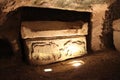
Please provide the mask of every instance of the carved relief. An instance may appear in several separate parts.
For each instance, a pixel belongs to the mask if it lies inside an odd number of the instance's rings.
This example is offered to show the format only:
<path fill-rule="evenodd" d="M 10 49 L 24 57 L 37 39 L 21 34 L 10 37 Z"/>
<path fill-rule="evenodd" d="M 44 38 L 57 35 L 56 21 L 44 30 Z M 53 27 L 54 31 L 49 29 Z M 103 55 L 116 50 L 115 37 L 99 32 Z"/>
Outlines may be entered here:
<path fill-rule="evenodd" d="M 33 42 L 31 46 L 32 49 L 31 54 L 33 60 L 40 64 L 46 64 L 58 61 L 60 61 L 71 58 L 80 56 L 86 53 L 86 44 L 85 37 L 82 37 L 78 38 L 65 39 L 49 40 L 41 41 Z"/>
<path fill-rule="evenodd" d="M 86 23 L 80 20 L 78 21 L 71 22 L 57 21 L 40 21 L 26 22 L 22 22 L 21 34 L 23 39 L 26 40 L 26 45 L 28 49 L 28 55 L 27 53 L 30 63 L 35 64 L 41 65 L 61 61 L 72 58 L 81 56 L 87 53 L 86 46 L 86 36 L 84 36 L 88 34 L 88 25 L 87 21 Z"/>

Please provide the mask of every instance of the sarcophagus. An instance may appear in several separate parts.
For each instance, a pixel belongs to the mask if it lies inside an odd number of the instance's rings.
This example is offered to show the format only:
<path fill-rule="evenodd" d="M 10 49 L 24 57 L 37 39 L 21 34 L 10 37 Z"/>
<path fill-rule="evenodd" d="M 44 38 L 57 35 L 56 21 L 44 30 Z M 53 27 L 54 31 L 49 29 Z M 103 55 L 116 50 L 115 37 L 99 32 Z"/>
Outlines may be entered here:
<path fill-rule="evenodd" d="M 85 23 L 81 21 L 68 22 L 58 21 L 24 21 L 21 26 L 21 31 L 22 39 L 24 40 L 25 50 L 26 50 L 25 54 L 27 55 L 28 61 L 32 64 L 38 65 L 42 65 L 51 63 L 61 61 L 72 58 L 78 57 L 86 54 L 87 53 L 86 40 L 86 36 L 88 33 L 88 23 Z"/>

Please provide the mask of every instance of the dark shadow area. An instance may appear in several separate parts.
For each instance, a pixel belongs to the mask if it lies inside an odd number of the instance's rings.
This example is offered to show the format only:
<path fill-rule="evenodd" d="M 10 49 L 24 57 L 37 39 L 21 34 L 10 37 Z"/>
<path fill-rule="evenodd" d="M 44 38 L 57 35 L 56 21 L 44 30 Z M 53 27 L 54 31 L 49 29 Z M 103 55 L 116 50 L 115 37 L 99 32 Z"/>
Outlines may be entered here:
<path fill-rule="evenodd" d="M 27 54 L 25 53 L 29 53 L 27 49 L 26 45 L 24 45 L 25 43 L 23 39 L 21 37 L 20 40 L 21 45 L 20 43 L 21 47 L 22 60 L 27 64 L 29 64 L 29 59 Z"/>
<path fill-rule="evenodd" d="M 103 33 L 102 31 L 103 36 L 101 36 L 101 39 L 105 46 L 110 49 L 115 49 L 113 41 L 113 24 L 112 26 L 113 21 L 119 19 L 120 17 L 120 0 L 117 0 L 109 6 L 109 10 L 107 12 L 106 10 L 105 19 L 103 24 L 104 28 L 103 26 Z"/>
<path fill-rule="evenodd" d="M 92 13 L 88 12 L 81 12 L 73 11 L 65 10 L 55 9 L 45 8 L 41 8 L 27 7 L 23 7 L 19 8 L 21 9 L 21 17 L 22 21 L 39 21 L 37 20 L 42 21 L 76 21 L 81 20 L 85 22 L 88 22 L 90 18 L 90 14 Z"/>
<path fill-rule="evenodd" d="M 120 19 L 120 0 L 117 0 L 109 7 L 110 9 L 112 21 L 119 19 Z"/>
<path fill-rule="evenodd" d="M 10 43 L 9 42 L 9 41 L 2 39 L 0 39 L 0 59 L 5 58 L 10 58 L 13 54 L 13 50 Z"/>
<path fill-rule="evenodd" d="M 90 16 L 90 20 L 88 24 L 88 35 L 86 36 L 87 42 L 87 49 L 88 53 L 92 53 L 93 52 L 91 48 L 91 42 L 92 30 L 92 20 L 91 22 L 92 13 Z"/>

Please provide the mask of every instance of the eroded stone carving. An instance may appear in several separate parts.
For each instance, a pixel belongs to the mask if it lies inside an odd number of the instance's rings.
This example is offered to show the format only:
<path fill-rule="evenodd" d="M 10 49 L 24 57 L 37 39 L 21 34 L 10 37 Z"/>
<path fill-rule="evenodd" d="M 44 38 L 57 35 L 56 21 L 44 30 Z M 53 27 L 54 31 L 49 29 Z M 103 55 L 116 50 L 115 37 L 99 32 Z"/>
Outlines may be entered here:
<path fill-rule="evenodd" d="M 67 59 L 76 57 L 81 56 L 87 53 L 86 46 L 86 42 L 85 37 L 80 37 L 76 38 L 71 38 L 63 39 L 47 40 L 32 41 L 31 40 L 29 44 L 26 45 L 31 45 L 30 49 L 29 47 L 29 52 L 31 48 L 32 49 L 30 53 L 31 55 L 30 63 L 32 60 L 32 63 L 37 64 L 41 64 L 39 65 L 46 64 L 47 64 L 59 61 L 65 60 Z"/>
<path fill-rule="evenodd" d="M 89 34 L 88 33 L 88 24 L 87 22 L 85 23 L 82 21 L 67 22 L 57 21 L 34 21 L 32 22 L 22 22 L 22 26 L 21 31 L 22 37 L 25 41 L 26 43 L 25 45 L 27 46 L 28 50 L 26 54 L 28 55 L 28 59 L 30 63 L 40 65 L 47 64 L 55 62 L 61 61 L 72 58 L 76 57 L 81 56 L 87 53 L 86 44 L 86 39 L 85 35 Z"/>

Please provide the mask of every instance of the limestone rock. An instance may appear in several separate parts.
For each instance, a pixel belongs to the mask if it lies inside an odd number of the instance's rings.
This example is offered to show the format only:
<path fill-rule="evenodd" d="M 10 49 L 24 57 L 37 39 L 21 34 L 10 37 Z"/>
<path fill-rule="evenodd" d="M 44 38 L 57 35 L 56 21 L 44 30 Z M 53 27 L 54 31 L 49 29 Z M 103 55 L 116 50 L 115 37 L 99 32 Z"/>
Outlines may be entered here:
<path fill-rule="evenodd" d="M 88 33 L 88 23 L 84 23 L 80 21 L 74 22 L 69 22 L 53 21 L 35 21 L 31 22 L 24 22 L 23 21 L 21 30 L 22 36 L 22 38 L 25 39 L 29 38 L 44 37 L 48 37 L 63 36 L 63 35 L 66 36 L 81 35 L 87 35 Z"/>
<path fill-rule="evenodd" d="M 113 22 L 113 29 L 116 31 L 120 31 L 120 19 L 116 20 Z"/>
<path fill-rule="evenodd" d="M 113 37 L 114 41 L 114 44 L 116 49 L 120 52 L 120 31 L 114 31 L 113 35 L 114 39 Z"/>
<path fill-rule="evenodd" d="M 119 51 L 120 51 L 120 19 L 116 20 L 113 22 L 113 30 L 114 28 L 113 36 L 115 48 Z"/>
<path fill-rule="evenodd" d="M 14 10 L 20 7 L 25 6 L 40 7 L 55 8 L 61 9 L 72 10 L 76 10 L 81 11 L 79 10 L 84 11 L 91 11 L 92 9 L 92 5 L 95 4 L 102 4 L 109 3 L 107 4 L 112 3 L 111 0 L 0 0 L 0 3 L 3 4 L 2 8 L 4 12 L 9 12 Z M 4 1 L 4 5 L 3 3 Z"/>

